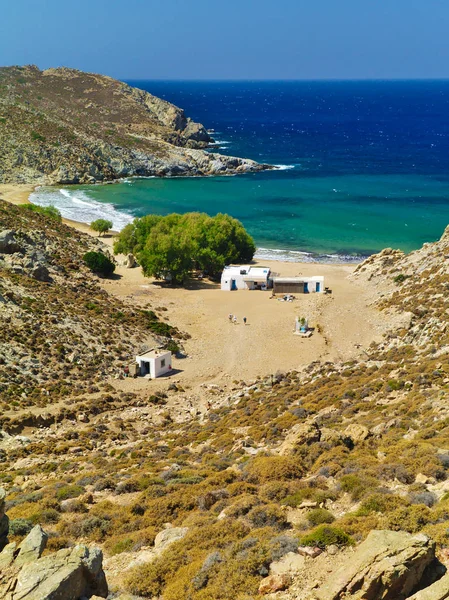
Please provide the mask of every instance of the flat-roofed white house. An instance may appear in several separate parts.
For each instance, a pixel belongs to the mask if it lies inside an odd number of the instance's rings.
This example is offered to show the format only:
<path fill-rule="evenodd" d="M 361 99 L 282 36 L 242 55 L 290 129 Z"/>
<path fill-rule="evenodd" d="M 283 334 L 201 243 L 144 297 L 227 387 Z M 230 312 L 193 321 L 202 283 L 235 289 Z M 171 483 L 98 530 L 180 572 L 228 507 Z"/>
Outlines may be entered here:
<path fill-rule="evenodd" d="M 227 291 L 247 289 L 252 290 L 258 289 L 267 290 L 271 285 L 271 270 L 267 267 L 253 267 L 249 265 L 231 265 L 225 267 L 222 273 L 221 280 L 221 289 Z"/>
<path fill-rule="evenodd" d="M 153 349 L 145 352 L 137 356 L 136 357 L 136 361 L 140 369 L 140 376 L 147 376 L 151 378 L 156 378 L 167 373 L 172 370 L 172 355 L 170 351 L 157 350 Z"/>
<path fill-rule="evenodd" d="M 273 293 L 285 293 L 289 294 L 294 293 L 322 293 L 324 290 L 324 276 L 303 277 L 300 276 L 296 277 L 273 277 Z"/>

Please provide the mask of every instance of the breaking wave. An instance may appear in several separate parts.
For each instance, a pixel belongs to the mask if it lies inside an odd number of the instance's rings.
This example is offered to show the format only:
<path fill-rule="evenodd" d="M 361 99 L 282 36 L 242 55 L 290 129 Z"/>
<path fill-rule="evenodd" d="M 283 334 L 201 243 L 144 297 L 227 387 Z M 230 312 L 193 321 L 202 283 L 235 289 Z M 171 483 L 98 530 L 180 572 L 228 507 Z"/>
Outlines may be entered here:
<path fill-rule="evenodd" d="M 29 199 L 31 203 L 42 206 L 55 206 L 60 212 L 63 217 L 71 220 L 89 224 L 96 219 L 103 218 L 112 221 L 113 225 L 113 230 L 119 231 L 134 219 L 134 216 L 124 211 L 118 211 L 111 203 L 103 203 L 96 201 L 91 198 L 82 190 L 76 190 L 70 191 L 63 188 L 59 189 L 49 188 L 39 188 L 31 194 Z"/>
<path fill-rule="evenodd" d="M 275 169 L 282 170 L 288 170 L 293 169 L 298 165 L 294 165 L 276 164 L 277 165 L 272 165 L 277 168 Z"/>
<path fill-rule="evenodd" d="M 369 256 L 359 254 L 355 255 L 347 254 L 323 254 L 301 251 L 283 249 L 261 248 L 256 249 L 255 258 L 262 260 L 272 260 L 284 262 L 295 262 L 318 263 L 334 264 L 334 263 L 357 264 L 364 260 Z"/>

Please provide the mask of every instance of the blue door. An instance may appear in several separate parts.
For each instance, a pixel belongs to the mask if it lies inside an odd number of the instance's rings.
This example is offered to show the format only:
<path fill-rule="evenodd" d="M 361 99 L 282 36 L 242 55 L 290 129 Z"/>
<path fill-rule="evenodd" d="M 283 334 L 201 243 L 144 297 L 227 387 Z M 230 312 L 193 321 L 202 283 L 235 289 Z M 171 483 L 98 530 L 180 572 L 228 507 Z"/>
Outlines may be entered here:
<path fill-rule="evenodd" d="M 316 285 L 316 292 L 320 292 L 320 282 L 317 282 Z"/>
<path fill-rule="evenodd" d="M 236 280 L 234 279 L 232 279 L 231 282 L 231 290 L 237 290 Z"/>
<path fill-rule="evenodd" d="M 309 293 L 308 284 L 308 282 L 304 282 L 304 293 Z"/>

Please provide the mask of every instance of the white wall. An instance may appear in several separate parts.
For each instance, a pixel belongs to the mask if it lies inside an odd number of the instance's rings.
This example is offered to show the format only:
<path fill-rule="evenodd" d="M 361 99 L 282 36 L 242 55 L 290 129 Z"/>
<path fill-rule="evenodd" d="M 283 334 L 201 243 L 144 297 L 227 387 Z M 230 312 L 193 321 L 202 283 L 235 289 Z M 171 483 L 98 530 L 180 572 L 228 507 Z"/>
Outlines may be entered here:
<path fill-rule="evenodd" d="M 150 368 L 150 372 L 149 374 L 151 378 L 155 378 L 160 376 L 172 370 L 171 368 L 172 364 L 172 356 L 170 352 L 154 357 L 137 356 L 136 361 L 142 369 L 142 362 L 149 363 Z"/>

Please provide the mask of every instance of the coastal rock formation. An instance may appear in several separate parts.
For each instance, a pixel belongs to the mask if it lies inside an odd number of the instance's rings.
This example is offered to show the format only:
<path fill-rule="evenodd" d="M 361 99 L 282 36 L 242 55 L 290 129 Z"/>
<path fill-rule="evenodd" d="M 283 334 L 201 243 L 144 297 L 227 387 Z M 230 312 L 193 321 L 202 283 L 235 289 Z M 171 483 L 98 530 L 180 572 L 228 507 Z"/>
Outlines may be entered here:
<path fill-rule="evenodd" d="M 130 176 L 176 176 L 229 174 L 262 170 L 271 167 L 248 160 L 203 151 L 212 140 L 203 126 L 186 117 L 183 110 L 144 91 L 108 77 L 65 68 L 48 69 L 42 72 L 35 66 L 0 68 L 0 183 L 66 184 L 103 182 Z"/>

